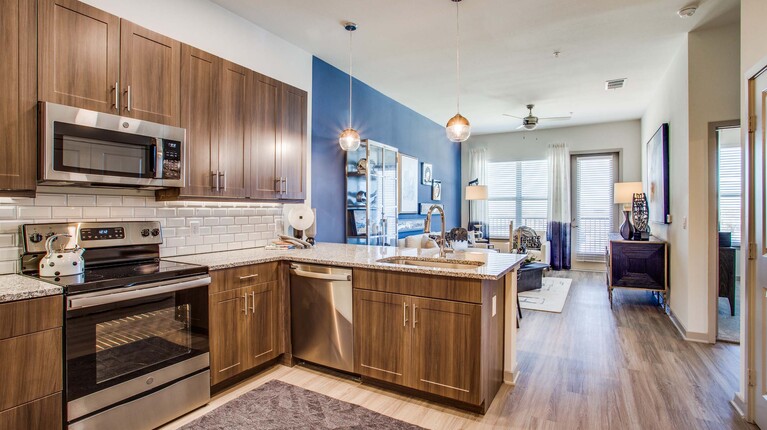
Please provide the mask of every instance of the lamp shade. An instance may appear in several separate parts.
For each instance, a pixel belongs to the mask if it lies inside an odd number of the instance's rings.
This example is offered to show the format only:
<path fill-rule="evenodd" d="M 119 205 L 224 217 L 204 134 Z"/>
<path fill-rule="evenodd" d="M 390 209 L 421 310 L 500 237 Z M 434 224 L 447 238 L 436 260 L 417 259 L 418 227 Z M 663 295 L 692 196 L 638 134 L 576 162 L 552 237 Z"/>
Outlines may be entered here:
<path fill-rule="evenodd" d="M 633 202 L 633 194 L 643 192 L 642 182 L 623 182 L 619 183 L 614 183 L 614 204 L 625 204 Z"/>
<path fill-rule="evenodd" d="M 488 187 L 484 185 L 470 185 L 465 188 L 465 200 L 488 200 Z"/>

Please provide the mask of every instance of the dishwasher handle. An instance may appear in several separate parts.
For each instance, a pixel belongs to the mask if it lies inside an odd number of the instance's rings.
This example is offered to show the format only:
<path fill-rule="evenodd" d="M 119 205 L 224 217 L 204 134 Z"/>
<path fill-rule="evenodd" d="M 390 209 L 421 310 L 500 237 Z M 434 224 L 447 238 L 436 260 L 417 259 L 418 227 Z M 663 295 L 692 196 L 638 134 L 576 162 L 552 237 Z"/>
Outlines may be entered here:
<path fill-rule="evenodd" d="M 308 278 L 318 279 L 334 281 L 352 281 L 352 275 L 348 274 L 332 274 L 320 273 L 305 271 L 294 267 L 290 269 L 292 273 L 298 276 Z"/>

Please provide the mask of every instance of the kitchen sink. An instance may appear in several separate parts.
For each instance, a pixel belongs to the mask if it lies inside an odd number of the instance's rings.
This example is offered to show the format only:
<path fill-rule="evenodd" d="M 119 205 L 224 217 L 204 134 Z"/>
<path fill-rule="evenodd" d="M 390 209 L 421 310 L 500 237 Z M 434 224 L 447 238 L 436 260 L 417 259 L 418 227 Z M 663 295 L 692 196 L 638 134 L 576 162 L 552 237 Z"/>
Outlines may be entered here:
<path fill-rule="evenodd" d="M 484 262 L 476 261 L 454 260 L 449 260 L 442 258 L 405 257 L 399 256 L 401 257 L 391 257 L 378 260 L 378 262 L 383 263 L 424 267 L 454 269 L 475 269 L 484 265 Z"/>

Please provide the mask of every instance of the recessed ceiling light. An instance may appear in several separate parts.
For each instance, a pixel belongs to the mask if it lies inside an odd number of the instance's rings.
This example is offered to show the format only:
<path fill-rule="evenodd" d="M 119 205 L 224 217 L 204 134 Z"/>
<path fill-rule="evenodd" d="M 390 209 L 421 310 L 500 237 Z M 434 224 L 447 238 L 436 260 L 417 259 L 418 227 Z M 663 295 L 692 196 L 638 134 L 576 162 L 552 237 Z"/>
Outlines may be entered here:
<path fill-rule="evenodd" d="M 699 5 L 689 5 L 680 9 L 677 13 L 680 18 L 687 18 L 692 16 L 696 13 L 698 6 Z"/>

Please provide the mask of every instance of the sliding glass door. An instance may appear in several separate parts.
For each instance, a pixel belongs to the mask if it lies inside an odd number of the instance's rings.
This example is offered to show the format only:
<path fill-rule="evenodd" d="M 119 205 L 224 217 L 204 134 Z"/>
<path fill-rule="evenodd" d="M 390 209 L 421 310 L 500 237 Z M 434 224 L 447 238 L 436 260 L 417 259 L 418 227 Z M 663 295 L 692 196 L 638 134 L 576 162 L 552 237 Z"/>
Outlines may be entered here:
<path fill-rule="evenodd" d="M 598 154 L 572 155 L 572 208 L 573 220 L 572 247 L 574 255 L 572 268 L 604 270 L 605 248 L 608 243 L 608 233 L 615 231 L 617 216 L 617 210 L 613 202 L 613 187 L 618 178 L 618 153 L 602 153 Z"/>

